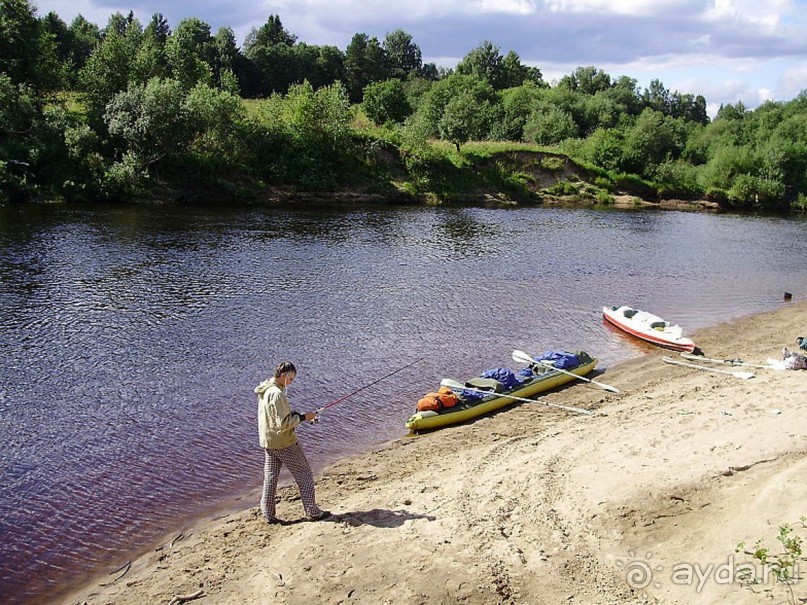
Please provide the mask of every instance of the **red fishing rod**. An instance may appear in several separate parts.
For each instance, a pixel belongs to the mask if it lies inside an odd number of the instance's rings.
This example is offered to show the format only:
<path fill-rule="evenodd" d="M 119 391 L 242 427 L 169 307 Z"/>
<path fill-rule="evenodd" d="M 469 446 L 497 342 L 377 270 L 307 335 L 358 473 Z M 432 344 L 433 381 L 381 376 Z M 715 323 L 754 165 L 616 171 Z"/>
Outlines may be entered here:
<path fill-rule="evenodd" d="M 370 387 L 409 367 L 410 367 L 426 358 L 420 358 L 387 374 L 384 376 L 345 395 L 334 401 L 327 404 L 316 411 L 317 416 L 323 411 L 329 408 Z M 315 418 L 312 422 L 316 422 Z"/>

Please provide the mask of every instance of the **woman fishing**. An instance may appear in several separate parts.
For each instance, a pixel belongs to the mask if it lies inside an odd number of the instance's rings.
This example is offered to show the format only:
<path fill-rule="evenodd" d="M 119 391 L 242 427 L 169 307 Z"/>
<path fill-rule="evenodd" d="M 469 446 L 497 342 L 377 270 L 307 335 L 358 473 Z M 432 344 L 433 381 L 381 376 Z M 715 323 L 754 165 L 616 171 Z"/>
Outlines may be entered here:
<path fill-rule="evenodd" d="M 295 431 L 296 426 L 305 421 L 314 421 L 319 416 L 317 412 L 300 413 L 291 410 L 286 394 L 286 389 L 296 377 L 297 372 L 293 362 L 283 361 L 275 368 L 273 378 L 264 381 L 253 390 L 258 395 L 258 424 L 260 444 L 265 450 L 264 483 L 260 505 L 262 514 L 269 524 L 280 524 L 284 522 L 276 517 L 275 498 L 279 476 L 282 465 L 286 465 L 298 486 L 307 519 L 313 521 L 330 517 L 330 512 L 320 509 L 316 503 L 314 480 L 310 466 L 299 443 Z"/>

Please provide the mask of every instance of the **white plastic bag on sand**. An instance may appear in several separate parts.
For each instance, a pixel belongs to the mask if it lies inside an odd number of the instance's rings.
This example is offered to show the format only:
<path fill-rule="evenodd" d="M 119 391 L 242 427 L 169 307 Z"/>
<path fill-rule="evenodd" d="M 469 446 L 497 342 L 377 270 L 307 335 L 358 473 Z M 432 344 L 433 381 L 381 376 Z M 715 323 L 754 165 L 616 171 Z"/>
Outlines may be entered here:
<path fill-rule="evenodd" d="M 783 359 L 780 361 L 768 358 L 768 362 L 774 370 L 792 370 L 807 369 L 807 357 L 797 352 L 791 352 L 788 348 L 783 348 L 782 353 Z"/>

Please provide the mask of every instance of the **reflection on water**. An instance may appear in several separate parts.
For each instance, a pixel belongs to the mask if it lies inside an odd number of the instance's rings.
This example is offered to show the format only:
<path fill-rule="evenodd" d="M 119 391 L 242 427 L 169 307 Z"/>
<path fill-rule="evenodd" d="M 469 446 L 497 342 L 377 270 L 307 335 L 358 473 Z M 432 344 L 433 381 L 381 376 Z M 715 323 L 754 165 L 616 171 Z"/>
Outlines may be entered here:
<path fill-rule="evenodd" d="M 805 221 L 669 213 L 547 209 L 364 208 L 347 211 L 176 209 L 139 207 L 84 210 L 56 206 L 0 207 L 0 473 L 0 595 L 2 602 L 30 602 L 86 573 L 110 570 L 161 534 L 260 482 L 262 457 L 257 445 L 253 388 L 282 359 L 292 359 L 301 371 L 289 394 L 298 409 L 313 410 L 419 357 L 425 361 L 334 406 L 317 427 L 303 426 L 300 435 L 316 466 L 400 435 L 417 398 L 445 377 L 464 378 L 490 367 L 509 366 L 512 349 L 585 348 L 607 365 L 643 352 L 641 345 L 618 337 L 601 324 L 601 306 L 628 303 L 681 324 L 688 331 L 780 304 L 783 291 L 805 295 L 807 252 L 802 245 Z"/>

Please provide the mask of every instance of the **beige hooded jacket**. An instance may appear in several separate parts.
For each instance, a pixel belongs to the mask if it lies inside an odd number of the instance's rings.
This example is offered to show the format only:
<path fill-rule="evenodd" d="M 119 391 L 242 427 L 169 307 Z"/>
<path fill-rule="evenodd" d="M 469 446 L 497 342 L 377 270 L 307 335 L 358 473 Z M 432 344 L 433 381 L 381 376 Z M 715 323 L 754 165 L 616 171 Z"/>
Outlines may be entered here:
<path fill-rule="evenodd" d="M 281 449 L 297 443 L 297 438 L 294 429 L 301 421 L 300 415 L 291 411 L 289 403 L 284 390 L 275 384 L 274 378 L 263 381 L 253 390 L 258 396 L 258 424 L 260 444 L 264 449 Z"/>

